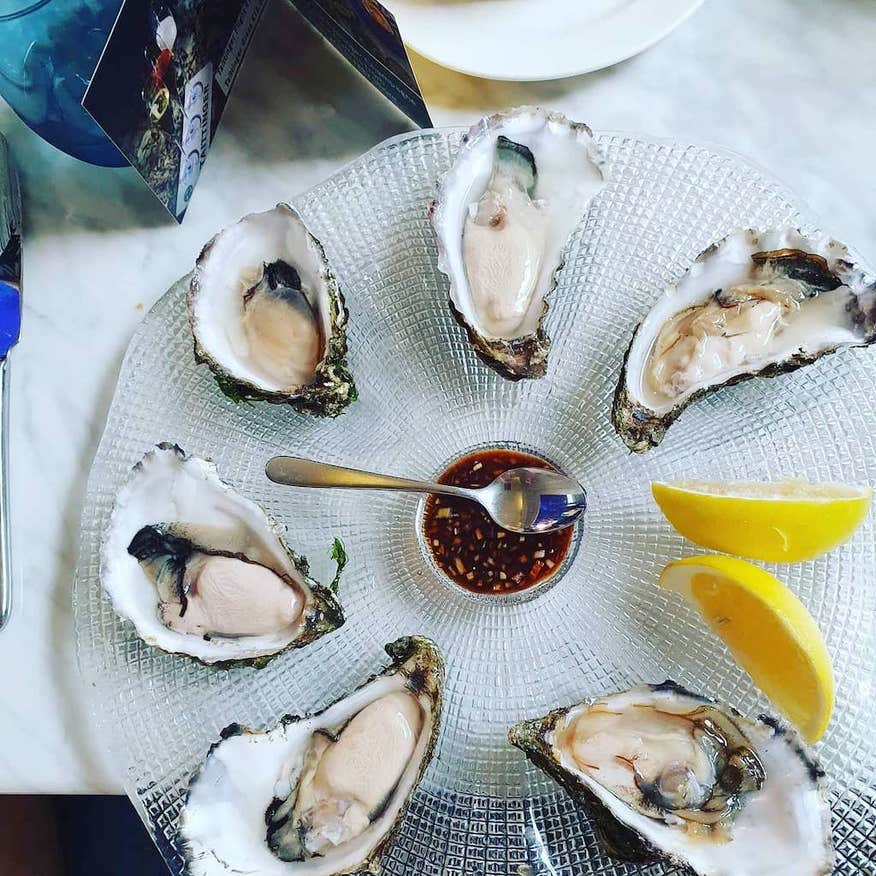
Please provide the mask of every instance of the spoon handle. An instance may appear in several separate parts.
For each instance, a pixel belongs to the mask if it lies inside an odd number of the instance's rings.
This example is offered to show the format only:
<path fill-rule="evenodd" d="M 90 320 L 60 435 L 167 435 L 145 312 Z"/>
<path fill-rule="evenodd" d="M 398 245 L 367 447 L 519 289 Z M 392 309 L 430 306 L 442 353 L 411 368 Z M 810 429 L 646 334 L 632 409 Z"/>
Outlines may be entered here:
<path fill-rule="evenodd" d="M 357 470 L 289 456 L 277 456 L 268 461 L 265 470 L 267 477 L 273 482 L 286 485 L 302 487 L 338 487 L 343 488 L 397 490 L 419 492 L 440 493 L 471 498 L 468 491 L 462 488 Z"/>

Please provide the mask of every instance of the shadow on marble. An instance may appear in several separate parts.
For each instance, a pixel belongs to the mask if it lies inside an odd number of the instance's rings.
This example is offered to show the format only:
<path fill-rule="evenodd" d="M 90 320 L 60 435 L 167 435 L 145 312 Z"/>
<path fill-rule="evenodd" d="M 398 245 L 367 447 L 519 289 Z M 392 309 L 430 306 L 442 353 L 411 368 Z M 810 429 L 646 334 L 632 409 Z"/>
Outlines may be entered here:
<path fill-rule="evenodd" d="M 286 0 L 270 0 L 234 88 L 217 137 L 223 148 L 232 147 L 246 153 L 247 161 L 255 165 L 294 161 L 339 159 L 357 156 L 383 139 L 414 128 L 413 124 L 372 86 L 315 31 Z"/>
<path fill-rule="evenodd" d="M 68 641 L 74 638 L 72 601 L 73 575 L 78 560 L 80 523 L 83 502 L 92 461 L 90 454 L 77 471 L 63 499 L 63 534 L 54 567 L 49 625 L 50 635 L 53 641 Z M 97 732 L 87 705 L 91 696 L 83 697 L 80 689 L 85 683 L 79 672 L 76 660 L 55 660 L 52 665 L 51 680 L 55 690 L 55 703 L 68 734 L 68 739 L 75 749 L 79 771 L 89 777 L 102 776 L 106 771 L 104 754 L 98 754 L 98 747 L 106 749 L 105 741 L 97 739 Z M 107 371 L 90 412 L 89 434 L 101 435 L 115 390 L 124 350 Z"/>
<path fill-rule="evenodd" d="M 132 168 L 111 169 L 92 166 L 64 154 L 36 136 L 8 109 L 3 116 L 3 130 L 17 165 L 21 169 L 24 210 L 24 233 L 29 233 L 28 214 L 40 213 L 40 233 L 51 234 L 68 227 L 83 228 L 96 232 L 133 228 L 151 228 L 167 224 L 173 221 Z"/>

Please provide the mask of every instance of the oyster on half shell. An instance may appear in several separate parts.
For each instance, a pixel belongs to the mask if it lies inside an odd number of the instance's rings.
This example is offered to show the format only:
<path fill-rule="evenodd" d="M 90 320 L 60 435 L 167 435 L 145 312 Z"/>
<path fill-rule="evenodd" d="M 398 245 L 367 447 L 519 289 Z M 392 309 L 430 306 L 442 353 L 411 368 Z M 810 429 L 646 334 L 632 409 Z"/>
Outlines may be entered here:
<path fill-rule="evenodd" d="M 760 232 L 750 229 L 737 231 L 705 250 L 677 283 L 670 285 L 635 331 L 625 357 L 614 399 L 612 417 L 614 428 L 632 451 L 643 452 L 659 444 L 668 428 L 691 402 L 716 389 L 756 377 L 771 377 L 805 366 L 840 348 L 869 345 L 876 340 L 876 282 L 850 261 L 846 247 L 826 236 L 808 237 L 790 227 Z"/>
<path fill-rule="evenodd" d="M 543 326 L 549 294 L 554 290 L 570 236 L 583 217 L 590 202 L 603 186 L 600 154 L 589 128 L 558 113 L 532 107 L 524 107 L 485 118 L 466 134 L 452 166 L 443 178 L 430 212 L 439 247 L 439 268 L 450 278 L 450 307 L 456 319 L 465 329 L 476 352 L 489 365 L 511 380 L 544 376 L 550 340 Z"/>
<path fill-rule="evenodd" d="M 586 807 L 608 852 L 623 859 L 641 861 L 662 857 L 704 876 L 824 876 L 832 872 L 834 856 L 823 773 L 794 730 L 767 715 L 751 721 L 734 710 L 668 681 L 658 685 L 645 685 L 552 711 L 542 719 L 521 722 L 512 728 L 508 738 L 537 766 L 559 782 L 572 797 Z"/>
<path fill-rule="evenodd" d="M 355 384 L 344 360 L 347 352 L 346 329 L 348 314 L 341 290 L 319 241 L 309 232 L 299 214 L 288 205 L 280 204 L 270 211 L 250 214 L 217 234 L 204 248 L 197 261 L 188 292 L 188 317 L 194 337 L 196 359 L 209 365 L 223 391 L 233 398 L 249 398 L 289 404 L 302 411 L 336 417 L 356 396 Z"/>
<path fill-rule="evenodd" d="M 261 663 L 285 649 L 303 646 L 344 624 L 344 614 L 336 595 L 337 577 L 330 587 L 321 586 L 309 576 L 307 561 L 287 546 L 281 527 L 267 516 L 262 509 L 220 480 L 213 463 L 186 454 L 176 445 L 163 444 L 146 454 L 117 496 L 101 552 L 101 582 L 118 615 L 133 624 L 142 640 L 166 652 L 186 654 L 206 664 Z M 346 558 L 338 542 L 335 547 L 340 570 Z"/>
<path fill-rule="evenodd" d="M 247 872 L 264 876 L 337 876 L 380 872 L 380 861 L 401 824 L 411 798 L 433 754 L 440 727 L 444 673 L 443 656 L 429 639 L 405 636 L 386 646 L 393 664 L 346 697 L 316 715 L 301 717 L 287 716 L 269 730 L 251 730 L 235 724 L 225 729 L 191 782 L 179 827 L 191 876 L 225 876 Z"/>

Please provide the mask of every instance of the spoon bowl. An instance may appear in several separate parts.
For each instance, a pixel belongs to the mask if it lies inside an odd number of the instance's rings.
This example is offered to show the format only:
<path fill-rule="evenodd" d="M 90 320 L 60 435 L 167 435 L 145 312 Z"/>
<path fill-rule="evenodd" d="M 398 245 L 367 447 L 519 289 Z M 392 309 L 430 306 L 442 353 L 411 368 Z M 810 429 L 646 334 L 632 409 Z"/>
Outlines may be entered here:
<path fill-rule="evenodd" d="M 476 499 L 499 525 L 511 531 L 521 533 L 548 532 L 574 524 L 586 509 L 586 492 L 578 482 L 557 472 L 533 467 L 522 467 L 509 470 L 501 474 L 488 486 L 470 492 L 478 494 Z"/>

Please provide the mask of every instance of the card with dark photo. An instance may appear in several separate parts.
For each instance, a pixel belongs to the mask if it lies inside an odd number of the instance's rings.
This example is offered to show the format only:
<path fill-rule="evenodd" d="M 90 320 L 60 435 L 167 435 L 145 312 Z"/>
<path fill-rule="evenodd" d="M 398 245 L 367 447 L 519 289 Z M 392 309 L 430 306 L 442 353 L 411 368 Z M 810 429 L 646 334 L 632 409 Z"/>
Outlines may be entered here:
<path fill-rule="evenodd" d="M 431 127 L 432 123 L 427 106 L 421 93 L 394 16 L 376 0 L 291 0 L 298 10 L 349 62 L 390 100 L 420 127 Z"/>
<path fill-rule="evenodd" d="M 178 222 L 183 219 L 241 63 L 267 0 L 125 0 L 82 103 Z M 292 0 L 294 6 L 349 62 L 419 126 L 432 125 L 394 17 L 376 0 Z"/>
<path fill-rule="evenodd" d="M 267 0 L 125 0 L 82 103 L 130 162 L 177 221 L 182 220 L 220 120 L 235 76 Z"/>

